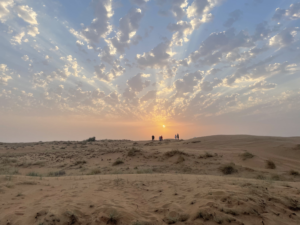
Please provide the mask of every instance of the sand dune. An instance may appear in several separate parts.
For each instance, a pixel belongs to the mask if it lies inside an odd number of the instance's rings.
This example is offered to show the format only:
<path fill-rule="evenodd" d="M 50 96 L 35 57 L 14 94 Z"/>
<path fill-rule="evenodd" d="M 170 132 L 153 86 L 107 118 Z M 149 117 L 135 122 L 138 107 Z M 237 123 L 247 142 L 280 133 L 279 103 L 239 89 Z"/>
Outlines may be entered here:
<path fill-rule="evenodd" d="M 279 224 L 300 224 L 300 138 L 264 137 L 242 135 L 226 136 L 219 135 L 185 140 L 166 140 L 162 142 L 154 141 L 104 140 L 92 142 L 73 142 L 66 141 L 27 143 L 0 143 L 0 224 L 36 224 L 40 225 L 61 224 L 197 224 Z"/>

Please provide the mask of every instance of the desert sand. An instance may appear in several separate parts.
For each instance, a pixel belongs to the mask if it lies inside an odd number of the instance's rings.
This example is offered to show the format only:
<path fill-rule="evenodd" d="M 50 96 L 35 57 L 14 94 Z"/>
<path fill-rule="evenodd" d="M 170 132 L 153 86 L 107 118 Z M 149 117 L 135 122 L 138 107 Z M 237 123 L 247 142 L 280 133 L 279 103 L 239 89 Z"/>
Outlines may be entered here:
<path fill-rule="evenodd" d="M 39 142 L 35 143 L 0 143 L 0 225 L 34 224 L 39 225 L 71 225 L 122 224 L 126 225 L 201 224 L 275 225 L 300 224 L 300 137 L 267 137 L 240 135 L 224 136 L 220 135 L 183 140 L 145 141 L 115 140 Z"/>

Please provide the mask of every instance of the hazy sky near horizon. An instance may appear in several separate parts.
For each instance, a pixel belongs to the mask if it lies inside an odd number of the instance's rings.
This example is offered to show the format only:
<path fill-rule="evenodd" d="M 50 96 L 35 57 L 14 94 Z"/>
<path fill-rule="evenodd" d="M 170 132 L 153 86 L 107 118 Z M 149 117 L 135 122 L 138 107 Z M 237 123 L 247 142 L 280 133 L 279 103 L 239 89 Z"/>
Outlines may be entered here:
<path fill-rule="evenodd" d="M 80 140 L 94 135 L 99 139 L 146 139 L 153 135 L 173 138 L 175 133 L 180 133 L 182 138 L 190 138 L 200 136 L 218 134 L 243 134 L 289 136 L 300 136 L 300 34 L 300 0 L 294 0 L 38 0 L 0 0 L 0 141 Z"/>

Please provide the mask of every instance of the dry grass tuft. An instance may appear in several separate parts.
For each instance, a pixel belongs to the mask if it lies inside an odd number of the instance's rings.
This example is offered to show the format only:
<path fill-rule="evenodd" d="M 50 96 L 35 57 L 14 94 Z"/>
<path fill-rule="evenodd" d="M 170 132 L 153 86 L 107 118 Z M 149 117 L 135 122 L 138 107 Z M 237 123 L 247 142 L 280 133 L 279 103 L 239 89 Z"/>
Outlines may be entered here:
<path fill-rule="evenodd" d="M 181 163 L 185 161 L 185 158 L 181 155 L 179 155 L 177 161 L 176 162 L 177 164 Z"/>
<path fill-rule="evenodd" d="M 25 181 L 17 183 L 19 185 L 37 185 L 37 183 L 32 181 Z"/>
<path fill-rule="evenodd" d="M 255 156 L 251 153 L 246 151 L 245 153 L 244 151 L 244 153 L 240 155 L 244 161 L 245 160 L 246 160 L 254 157 Z"/>
<path fill-rule="evenodd" d="M 60 171 L 53 172 L 49 172 L 48 175 L 49 177 L 53 177 L 62 176 L 66 175 L 66 172 L 64 170 L 60 170 Z"/>
<path fill-rule="evenodd" d="M 142 150 L 137 149 L 133 147 L 128 151 L 127 156 L 132 157 L 134 156 Z"/>
<path fill-rule="evenodd" d="M 290 170 L 289 174 L 295 176 L 299 176 L 300 174 L 299 172 L 294 170 Z"/>
<path fill-rule="evenodd" d="M 114 166 L 119 165 L 124 163 L 121 159 L 117 159 L 112 165 Z"/>
<path fill-rule="evenodd" d="M 173 151 L 169 151 L 164 154 L 164 156 L 168 157 L 172 157 L 176 155 L 183 155 L 188 156 L 188 154 L 182 151 L 176 150 L 171 150 Z"/>
<path fill-rule="evenodd" d="M 269 160 L 267 160 L 266 163 L 266 168 L 271 169 L 275 169 L 276 167 L 275 163 L 273 161 Z"/>
<path fill-rule="evenodd" d="M 101 173 L 101 170 L 98 168 L 96 168 L 92 170 L 87 174 L 90 175 L 96 175 Z"/>
<path fill-rule="evenodd" d="M 233 163 L 228 164 L 224 165 L 219 168 L 223 174 L 227 175 L 238 172 L 236 168 L 235 169 L 235 164 Z"/>
<path fill-rule="evenodd" d="M 199 156 L 199 158 L 203 158 L 206 159 L 206 158 L 211 158 L 214 157 L 214 155 L 212 153 L 209 153 L 209 152 L 205 152 L 205 154 Z M 216 156 L 216 155 L 215 156 Z"/>

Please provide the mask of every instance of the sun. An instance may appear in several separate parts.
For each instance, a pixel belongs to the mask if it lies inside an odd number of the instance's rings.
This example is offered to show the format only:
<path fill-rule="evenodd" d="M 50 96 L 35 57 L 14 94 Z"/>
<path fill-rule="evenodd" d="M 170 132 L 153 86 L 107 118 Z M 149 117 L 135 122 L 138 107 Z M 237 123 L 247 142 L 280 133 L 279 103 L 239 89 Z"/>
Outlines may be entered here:
<path fill-rule="evenodd" d="M 165 128 L 165 125 L 163 125 L 163 128 Z"/>

